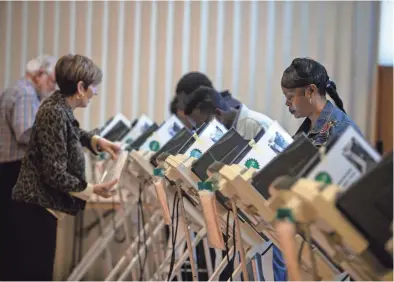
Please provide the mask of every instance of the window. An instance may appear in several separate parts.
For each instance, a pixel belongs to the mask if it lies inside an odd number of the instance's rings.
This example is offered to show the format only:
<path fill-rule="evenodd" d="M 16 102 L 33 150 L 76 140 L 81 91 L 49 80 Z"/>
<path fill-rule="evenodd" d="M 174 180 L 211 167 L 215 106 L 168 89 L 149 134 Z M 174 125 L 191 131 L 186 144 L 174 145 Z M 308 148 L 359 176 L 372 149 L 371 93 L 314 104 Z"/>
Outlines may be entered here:
<path fill-rule="evenodd" d="M 394 58 L 394 1 L 386 0 L 381 2 L 381 12 L 380 23 L 379 46 L 378 64 L 386 66 L 393 66 Z"/>

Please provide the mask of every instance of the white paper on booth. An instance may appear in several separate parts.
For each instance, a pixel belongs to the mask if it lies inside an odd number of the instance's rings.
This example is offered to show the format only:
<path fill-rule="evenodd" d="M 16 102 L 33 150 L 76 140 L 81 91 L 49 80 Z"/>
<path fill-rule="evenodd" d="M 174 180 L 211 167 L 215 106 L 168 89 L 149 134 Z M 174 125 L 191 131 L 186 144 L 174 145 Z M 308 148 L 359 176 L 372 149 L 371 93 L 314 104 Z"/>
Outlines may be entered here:
<path fill-rule="evenodd" d="M 144 143 L 140 148 L 140 150 L 155 152 L 156 152 L 164 145 L 181 130 L 184 126 L 182 122 L 174 115 L 172 115 L 169 119 L 162 124 L 159 129 L 154 132 Z"/>
<path fill-rule="evenodd" d="M 328 184 L 333 183 L 343 188 L 344 191 L 347 188 L 358 179 L 372 167 L 381 160 L 381 157 L 353 127 L 349 126 L 336 142 L 323 159 L 308 173 L 307 178 L 324 182 Z"/>
<path fill-rule="evenodd" d="M 122 171 L 126 163 L 128 156 L 128 152 L 124 151 L 123 151 L 118 154 L 118 156 L 117 160 L 113 160 L 109 158 L 104 165 L 104 172 L 103 174 L 100 182 L 107 182 L 111 181 L 115 179 L 120 179 Z M 116 184 L 114 190 L 117 186 Z"/>
<path fill-rule="evenodd" d="M 277 121 L 274 121 L 270 127 L 260 139 L 251 149 L 246 155 L 239 163 L 239 164 L 243 165 L 248 168 L 254 168 L 260 170 L 272 160 L 275 156 L 283 151 L 289 145 L 294 141 L 287 131 L 282 128 Z"/>
<path fill-rule="evenodd" d="M 228 131 L 227 128 L 216 119 L 212 119 L 206 127 L 197 137 L 197 139 L 190 147 L 185 153 L 185 155 L 193 157 L 197 159 L 205 152 L 215 143 Z"/>

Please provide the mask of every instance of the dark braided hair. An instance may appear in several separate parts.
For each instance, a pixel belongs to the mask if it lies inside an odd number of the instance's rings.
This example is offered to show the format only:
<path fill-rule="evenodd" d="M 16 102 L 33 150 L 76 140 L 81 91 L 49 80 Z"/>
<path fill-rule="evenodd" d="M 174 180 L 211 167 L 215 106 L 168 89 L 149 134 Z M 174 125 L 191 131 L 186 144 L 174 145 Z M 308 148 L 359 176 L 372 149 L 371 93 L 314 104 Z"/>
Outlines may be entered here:
<path fill-rule="evenodd" d="M 176 96 L 175 96 L 171 102 L 170 105 L 170 110 L 171 114 L 176 114 L 178 109 L 178 100 Z"/>
<path fill-rule="evenodd" d="M 307 58 L 297 58 L 292 61 L 290 66 L 284 71 L 281 82 L 282 87 L 291 89 L 296 88 L 304 87 L 308 85 L 313 84 L 318 88 L 320 94 L 323 95 L 328 94 L 333 100 L 337 107 L 346 113 L 343 107 L 343 102 L 339 96 L 336 90 L 336 86 L 334 82 L 330 79 L 324 66 L 314 60 Z"/>

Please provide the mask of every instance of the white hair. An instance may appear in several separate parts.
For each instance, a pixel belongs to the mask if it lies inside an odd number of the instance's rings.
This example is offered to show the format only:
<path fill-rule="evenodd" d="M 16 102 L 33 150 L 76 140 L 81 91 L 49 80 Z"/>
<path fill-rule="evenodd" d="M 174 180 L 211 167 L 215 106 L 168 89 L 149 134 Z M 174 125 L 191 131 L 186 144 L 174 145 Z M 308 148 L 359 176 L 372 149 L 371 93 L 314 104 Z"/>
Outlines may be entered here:
<path fill-rule="evenodd" d="M 38 57 L 31 60 L 27 63 L 27 67 L 26 71 L 29 73 L 33 74 L 39 71 L 43 71 L 47 73 L 53 73 L 57 61 L 55 57 L 54 56 L 46 55 L 44 55 L 46 54 L 38 56 Z"/>

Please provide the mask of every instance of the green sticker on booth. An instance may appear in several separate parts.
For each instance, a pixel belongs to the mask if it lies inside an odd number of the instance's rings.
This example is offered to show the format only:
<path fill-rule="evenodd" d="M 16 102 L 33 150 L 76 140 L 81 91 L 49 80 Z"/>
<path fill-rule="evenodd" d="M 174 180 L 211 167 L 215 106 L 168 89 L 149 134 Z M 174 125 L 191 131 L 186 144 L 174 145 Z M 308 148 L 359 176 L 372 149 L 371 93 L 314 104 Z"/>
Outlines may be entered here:
<path fill-rule="evenodd" d="M 151 151 L 156 152 L 160 149 L 160 145 L 159 142 L 154 140 L 155 141 L 152 141 L 150 142 L 149 147 Z"/>
<path fill-rule="evenodd" d="M 164 177 L 164 169 L 162 168 L 154 168 L 153 172 L 154 176 L 157 176 Z"/>
<path fill-rule="evenodd" d="M 198 159 L 202 154 L 201 150 L 197 149 L 193 149 L 190 154 L 190 156 L 195 158 Z"/>
<path fill-rule="evenodd" d="M 131 138 L 127 138 L 126 140 L 126 144 L 131 144 L 133 141 L 133 139 Z"/>
<path fill-rule="evenodd" d="M 248 168 L 252 168 L 259 169 L 260 167 L 260 166 L 257 160 L 253 158 L 250 158 L 252 159 L 248 159 L 245 163 L 245 166 Z"/>
<path fill-rule="evenodd" d="M 213 183 L 209 181 L 205 182 L 198 182 L 198 188 L 200 191 L 205 190 L 207 190 L 212 192 L 213 190 Z"/>
<path fill-rule="evenodd" d="M 321 172 L 316 175 L 315 180 L 326 184 L 330 184 L 332 183 L 332 179 L 330 175 L 326 172 Z"/>

